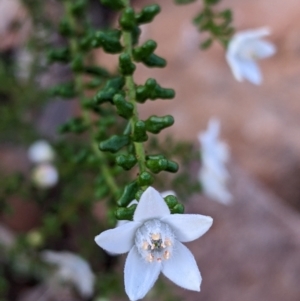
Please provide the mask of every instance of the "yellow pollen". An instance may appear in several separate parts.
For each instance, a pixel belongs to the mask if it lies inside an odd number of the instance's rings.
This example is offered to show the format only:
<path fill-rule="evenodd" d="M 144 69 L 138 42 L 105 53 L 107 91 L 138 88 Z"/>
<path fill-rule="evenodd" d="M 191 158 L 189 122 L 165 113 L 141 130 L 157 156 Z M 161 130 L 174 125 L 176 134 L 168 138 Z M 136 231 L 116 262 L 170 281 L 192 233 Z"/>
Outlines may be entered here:
<path fill-rule="evenodd" d="M 159 233 L 153 233 L 155 234 L 151 234 L 151 239 L 157 241 L 155 240 L 159 240 L 161 237 Z"/>

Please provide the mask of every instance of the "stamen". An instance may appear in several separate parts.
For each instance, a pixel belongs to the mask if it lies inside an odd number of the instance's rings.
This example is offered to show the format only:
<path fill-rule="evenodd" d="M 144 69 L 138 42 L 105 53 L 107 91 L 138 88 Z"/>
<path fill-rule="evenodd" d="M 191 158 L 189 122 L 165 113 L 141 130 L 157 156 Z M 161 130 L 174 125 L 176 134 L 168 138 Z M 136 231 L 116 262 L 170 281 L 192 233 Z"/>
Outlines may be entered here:
<path fill-rule="evenodd" d="M 172 243 L 170 239 L 168 238 L 166 238 L 164 242 L 164 244 L 168 247 L 172 246 Z"/>
<path fill-rule="evenodd" d="M 152 254 L 148 254 L 146 260 L 149 262 L 153 262 L 154 256 Z"/>
<path fill-rule="evenodd" d="M 163 256 L 165 260 L 168 260 L 170 257 L 170 252 L 169 251 L 165 251 L 164 254 L 164 256 Z"/>
<path fill-rule="evenodd" d="M 142 245 L 142 248 L 145 250 L 147 250 L 149 246 L 148 242 L 144 241 Z"/>
<path fill-rule="evenodd" d="M 160 240 L 161 236 L 160 233 L 153 233 L 155 234 L 151 234 L 151 239 L 157 241 L 155 240 Z"/>
<path fill-rule="evenodd" d="M 135 243 L 138 251 L 144 260 L 150 263 L 155 262 L 161 262 L 167 260 L 171 258 L 173 249 L 174 241 L 175 237 L 173 232 L 169 225 L 158 220 L 154 220 L 146 221 L 137 231 L 135 237 Z"/>

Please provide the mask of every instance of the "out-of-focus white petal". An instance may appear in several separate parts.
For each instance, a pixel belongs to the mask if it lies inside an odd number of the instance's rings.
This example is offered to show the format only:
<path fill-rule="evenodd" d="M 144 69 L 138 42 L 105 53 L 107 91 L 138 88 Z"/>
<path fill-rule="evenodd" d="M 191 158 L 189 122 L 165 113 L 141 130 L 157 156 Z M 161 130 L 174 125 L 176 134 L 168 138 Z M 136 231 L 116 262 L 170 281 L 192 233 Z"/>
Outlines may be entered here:
<path fill-rule="evenodd" d="M 218 138 L 220 131 L 220 122 L 219 120 L 215 118 L 211 118 L 208 123 L 208 126 L 206 131 L 199 134 L 198 138 L 199 138 L 200 143 L 201 143 L 204 145 L 212 145 Z"/>
<path fill-rule="evenodd" d="M 112 229 L 107 230 L 95 237 L 95 242 L 102 248 L 108 252 L 115 254 L 120 254 L 128 252 L 132 247 L 134 243 L 134 239 L 136 230 L 143 224 L 139 222 L 127 222 L 119 227 Z"/>
<path fill-rule="evenodd" d="M 248 41 L 254 39 L 259 39 L 267 36 L 271 34 L 271 29 L 267 27 L 262 27 L 260 28 L 240 31 L 235 34 L 234 37 L 236 39 L 239 41 Z"/>
<path fill-rule="evenodd" d="M 201 275 L 194 257 L 190 251 L 184 245 L 177 241 L 174 247 L 174 252 L 172 256 L 169 260 L 163 262 L 162 269 L 163 274 L 177 285 L 187 289 L 196 291 L 200 291 L 200 287 L 202 279 Z"/>
<path fill-rule="evenodd" d="M 205 233 L 206 233 L 211 226 L 213 221 L 212 217 L 202 215 L 194 214 L 173 214 L 162 218 L 161 221 L 166 223 L 171 227 L 174 232 L 176 239 L 182 242 L 187 242 L 192 241 L 200 237 Z"/>
<path fill-rule="evenodd" d="M 256 62 L 251 60 L 240 60 L 241 68 L 243 77 L 252 83 L 256 85 L 260 85 L 262 82 L 262 75 L 260 70 Z"/>
<path fill-rule="evenodd" d="M 236 80 L 240 82 L 244 81 L 243 80 L 242 70 L 241 65 L 239 59 L 234 56 L 236 55 L 230 54 L 232 53 L 228 51 L 226 55 L 226 59 Z"/>
<path fill-rule="evenodd" d="M 145 221 L 149 219 L 159 218 L 164 216 L 170 214 L 170 211 L 162 196 L 161 196 L 159 192 L 152 187 L 148 187 L 144 193 L 142 195 L 135 211 L 133 219 L 135 221 L 141 222 Z"/>
<path fill-rule="evenodd" d="M 124 275 L 125 289 L 128 296 L 131 301 L 142 299 L 153 286 L 159 275 L 161 268 L 161 262 L 153 262 L 151 263 L 143 260 L 141 256 L 138 252 L 136 247 L 134 246 L 130 251 L 126 260 L 125 264 Z"/>
<path fill-rule="evenodd" d="M 57 268 L 54 272 L 50 277 L 52 280 L 56 281 L 68 282 L 74 285 L 83 297 L 87 298 L 92 296 L 94 291 L 94 287 L 95 277 L 91 269 L 89 264 L 81 257 L 77 255 L 70 252 L 59 252 L 46 250 L 41 253 L 41 257 L 43 261 L 57 266 Z"/>
<path fill-rule="evenodd" d="M 275 54 L 276 52 L 276 48 L 273 43 L 267 42 L 269 41 L 259 40 L 254 40 L 256 41 L 249 42 L 249 47 L 254 54 L 255 54 L 257 59 L 263 59 L 271 56 Z"/>
<path fill-rule="evenodd" d="M 219 157 L 214 155 L 213 153 L 203 152 L 202 155 L 202 159 L 203 165 L 202 169 L 206 169 L 208 170 L 215 175 L 215 177 L 224 182 L 228 180 L 230 176 L 225 166 L 226 161 L 220 160 L 223 159 Z"/>
<path fill-rule="evenodd" d="M 50 144 L 45 140 L 39 140 L 34 143 L 29 147 L 28 152 L 28 157 L 31 162 L 36 164 L 53 161 L 55 157 L 54 151 Z"/>
<path fill-rule="evenodd" d="M 226 168 L 225 164 L 229 159 L 229 149 L 226 143 L 219 140 L 220 128 L 220 122 L 215 119 L 211 119 L 208 124 L 208 128 L 205 132 L 198 134 L 199 141 L 201 145 L 201 158 L 202 164 L 201 168 L 199 172 L 199 180 L 202 185 L 204 194 L 224 204 L 228 204 L 231 199 L 231 194 L 227 190 L 226 186 L 228 180 L 230 176 Z"/>
<path fill-rule="evenodd" d="M 56 185 L 58 181 L 58 177 L 59 178 L 57 169 L 51 164 L 46 163 L 42 163 L 33 168 L 32 173 L 32 180 L 35 185 L 40 188 L 50 188 Z"/>
<path fill-rule="evenodd" d="M 201 169 L 199 175 L 200 183 L 201 181 L 203 191 L 205 195 L 221 203 L 226 205 L 230 204 L 232 200 L 232 196 L 229 191 L 228 191 L 226 186 L 226 182 L 220 181 L 219 180 L 219 179 L 215 177 L 215 175 L 208 170 L 204 169 Z"/>

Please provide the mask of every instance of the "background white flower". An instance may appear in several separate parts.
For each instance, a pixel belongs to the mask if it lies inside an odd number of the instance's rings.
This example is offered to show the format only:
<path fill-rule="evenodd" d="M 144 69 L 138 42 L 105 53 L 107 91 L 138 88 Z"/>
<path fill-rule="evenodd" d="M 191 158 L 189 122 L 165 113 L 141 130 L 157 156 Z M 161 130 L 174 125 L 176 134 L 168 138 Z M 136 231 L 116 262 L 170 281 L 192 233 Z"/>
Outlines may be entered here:
<path fill-rule="evenodd" d="M 270 34 L 270 30 L 267 28 L 259 28 L 259 29 L 243 31 L 236 33 L 231 40 L 228 46 L 226 57 L 228 63 L 233 73 L 235 78 L 239 81 L 243 81 L 243 79 L 246 79 L 252 83 L 257 85 L 261 84 L 262 80 L 262 75 L 260 70 L 255 60 L 266 58 L 272 56 L 276 52 L 276 48 L 274 44 L 267 41 L 262 40 L 262 38 Z"/>
<path fill-rule="evenodd" d="M 220 128 L 220 121 L 216 119 L 210 119 L 208 125 L 208 129 L 204 132 L 200 133 L 198 137 L 201 148 L 201 158 L 202 164 L 199 173 L 199 180 L 202 185 L 202 187 L 204 194 L 213 199 L 221 203 L 225 204 L 229 204 L 232 200 L 232 196 L 227 189 L 227 182 L 230 177 L 225 165 L 229 158 L 229 150 L 227 145 L 223 142 L 219 140 Z"/>
<path fill-rule="evenodd" d="M 161 195 L 154 188 L 149 187 L 142 195 L 134 214 L 133 220 L 113 229 L 105 231 L 94 238 L 98 245 L 108 252 L 118 254 L 129 252 L 125 265 L 124 273 L 125 289 L 127 294 L 132 301 L 143 298 L 152 287 L 161 272 L 172 281 L 181 287 L 192 290 L 199 291 L 202 278 L 193 255 L 181 242 L 187 242 L 195 240 L 204 234 L 212 225 L 212 217 L 195 214 L 170 214 L 170 210 Z"/>
<path fill-rule="evenodd" d="M 94 292 L 94 288 L 95 276 L 92 271 L 89 264 L 80 256 L 70 252 L 58 252 L 47 250 L 42 252 L 41 256 L 42 260 L 49 264 L 55 265 L 56 267 L 53 274 L 49 278 L 51 284 L 58 285 L 61 283 L 69 283 L 73 285 L 79 292 L 83 297 L 87 298 L 92 296 Z"/>
<path fill-rule="evenodd" d="M 49 143 L 45 140 L 38 140 L 31 145 L 28 150 L 28 157 L 31 162 L 37 164 L 48 162 L 52 162 L 55 158 L 55 154 L 53 149 Z"/>
<path fill-rule="evenodd" d="M 56 185 L 59 177 L 57 169 L 51 164 L 47 163 L 43 163 L 38 165 L 33 168 L 32 173 L 32 180 L 35 185 L 40 188 L 50 188 Z"/>

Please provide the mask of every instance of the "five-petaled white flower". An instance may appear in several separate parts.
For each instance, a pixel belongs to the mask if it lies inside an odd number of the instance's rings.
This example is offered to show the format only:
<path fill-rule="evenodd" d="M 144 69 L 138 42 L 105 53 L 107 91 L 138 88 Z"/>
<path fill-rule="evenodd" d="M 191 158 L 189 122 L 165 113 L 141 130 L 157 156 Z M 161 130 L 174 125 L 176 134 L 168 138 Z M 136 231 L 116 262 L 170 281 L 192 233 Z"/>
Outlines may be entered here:
<path fill-rule="evenodd" d="M 225 165 L 229 158 L 229 153 L 228 146 L 223 142 L 219 140 L 220 128 L 220 121 L 216 119 L 210 119 L 207 130 L 199 134 L 198 138 L 201 146 L 201 157 L 202 165 L 199 172 L 199 180 L 202 185 L 202 187 L 204 194 L 213 199 L 223 204 L 227 204 L 231 202 L 232 196 L 228 190 L 226 186 L 229 178 L 230 177 Z"/>
<path fill-rule="evenodd" d="M 170 214 L 170 210 L 161 195 L 154 188 L 149 187 L 142 195 L 134 213 L 133 220 L 113 229 L 108 230 L 95 237 L 96 243 L 105 250 L 112 253 L 119 254 L 129 252 L 125 265 L 124 275 L 125 289 L 127 294 L 132 301 L 143 298 L 152 287 L 161 272 L 168 278 L 176 284 L 184 288 L 200 292 L 201 276 L 193 255 L 181 242 L 187 242 L 192 241 L 200 237 L 209 229 L 212 224 L 212 217 L 195 214 Z"/>
<path fill-rule="evenodd" d="M 231 40 L 228 46 L 226 57 L 227 61 L 230 66 L 236 80 L 241 81 L 245 78 L 252 83 L 257 85 L 261 84 L 262 80 L 261 72 L 255 60 L 266 58 L 272 56 L 276 51 L 275 45 L 269 42 L 262 40 L 262 38 L 270 34 L 270 30 L 264 27 L 259 29 L 243 31 L 236 33 Z"/>
<path fill-rule="evenodd" d="M 83 297 L 87 298 L 92 296 L 94 292 L 94 287 L 95 277 L 91 269 L 89 264 L 80 256 L 70 252 L 65 251 L 59 252 L 48 250 L 44 250 L 41 255 L 42 260 L 47 263 L 55 265 L 56 269 L 49 279 L 51 284 L 56 285 L 60 282 L 66 282 L 72 284 L 80 293 Z"/>

